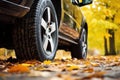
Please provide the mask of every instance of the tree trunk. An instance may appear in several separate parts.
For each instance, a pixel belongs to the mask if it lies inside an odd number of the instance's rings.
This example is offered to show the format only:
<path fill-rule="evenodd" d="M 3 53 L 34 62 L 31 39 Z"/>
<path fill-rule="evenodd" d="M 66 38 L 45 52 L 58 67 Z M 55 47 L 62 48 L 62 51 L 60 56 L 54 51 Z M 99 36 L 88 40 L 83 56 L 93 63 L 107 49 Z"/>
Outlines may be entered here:
<path fill-rule="evenodd" d="M 108 29 L 108 33 L 113 37 L 109 37 L 109 51 L 110 49 L 109 54 L 112 55 L 116 55 L 115 46 L 115 41 L 114 30 L 112 29 Z"/>
<path fill-rule="evenodd" d="M 105 36 L 104 38 L 104 43 L 105 55 L 109 55 L 108 50 L 107 44 L 107 40 Z"/>

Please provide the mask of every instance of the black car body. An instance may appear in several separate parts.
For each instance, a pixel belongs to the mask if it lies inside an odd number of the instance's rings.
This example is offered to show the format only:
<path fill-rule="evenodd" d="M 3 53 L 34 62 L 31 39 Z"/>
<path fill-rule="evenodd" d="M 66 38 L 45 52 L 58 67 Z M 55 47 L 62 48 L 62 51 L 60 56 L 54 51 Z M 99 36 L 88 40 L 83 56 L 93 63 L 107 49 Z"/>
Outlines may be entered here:
<path fill-rule="evenodd" d="M 14 27 L 11 27 L 9 31 L 11 32 L 12 37 L 9 43 L 13 44 L 13 49 L 15 49 L 17 58 L 20 59 L 34 59 L 34 58 L 42 61 L 47 59 L 50 60 L 54 59 L 57 48 L 61 48 L 70 50 L 73 58 L 86 58 L 87 52 L 87 36 L 88 32 L 87 27 L 88 27 L 84 17 L 80 9 L 81 6 L 88 4 L 92 2 L 91 0 L 84 0 L 81 2 L 80 2 L 77 0 L 30 0 L 0 0 L 0 21 L 1 23 L 14 24 Z M 6 47 L 3 45 L 1 45 L 1 47 Z M 3 31 L 4 34 L 7 31 Z M 7 46 L 8 49 L 11 46 Z M 8 36 L 10 35 L 9 33 Z"/>

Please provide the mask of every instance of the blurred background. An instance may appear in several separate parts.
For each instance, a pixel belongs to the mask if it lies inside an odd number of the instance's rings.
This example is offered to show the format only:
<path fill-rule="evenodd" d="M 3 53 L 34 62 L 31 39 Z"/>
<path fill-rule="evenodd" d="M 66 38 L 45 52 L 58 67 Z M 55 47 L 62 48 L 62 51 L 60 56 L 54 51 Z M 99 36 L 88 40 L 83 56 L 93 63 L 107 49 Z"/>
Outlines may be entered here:
<path fill-rule="evenodd" d="M 88 27 L 88 55 L 113 55 L 120 54 L 120 0 L 94 0 L 94 2 L 92 4 L 81 7 L 82 11 L 86 18 L 88 25 L 89 29 Z M 4 48 L 0 48 L 0 54 L 1 58 L 5 58 L 2 56 L 7 56 L 11 55 L 14 56 L 14 50 L 8 50 Z M 59 58 L 64 56 L 65 55 L 70 54 L 70 52 L 67 52 L 63 50 L 59 50 L 58 49 L 57 54 L 59 57 Z"/>
<path fill-rule="evenodd" d="M 88 53 L 92 55 L 113 55 L 120 54 L 120 0 L 94 0 L 93 4 L 84 6 L 83 8 L 82 6 L 82 10 L 85 16 L 88 23 L 89 28 L 87 29 L 89 29 L 88 36 Z"/>

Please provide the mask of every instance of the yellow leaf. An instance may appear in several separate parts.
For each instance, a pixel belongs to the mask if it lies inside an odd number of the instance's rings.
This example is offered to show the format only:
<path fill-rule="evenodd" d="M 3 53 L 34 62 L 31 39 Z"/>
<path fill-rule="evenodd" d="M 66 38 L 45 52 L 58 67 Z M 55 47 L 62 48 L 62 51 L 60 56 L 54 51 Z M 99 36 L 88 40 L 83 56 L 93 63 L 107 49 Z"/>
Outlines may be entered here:
<path fill-rule="evenodd" d="M 46 65 L 52 64 L 51 63 L 51 61 L 50 60 L 46 60 L 42 63 Z"/>
<path fill-rule="evenodd" d="M 70 71 L 73 70 L 77 70 L 81 68 L 77 65 L 71 65 L 66 69 Z"/>
<path fill-rule="evenodd" d="M 40 67 L 35 67 L 34 70 L 41 71 L 41 70 L 45 70 L 46 69 L 42 66 L 38 66 Z"/>
<path fill-rule="evenodd" d="M 91 62 L 90 61 L 86 61 L 83 63 L 87 66 L 90 66 L 91 64 Z"/>
<path fill-rule="evenodd" d="M 92 63 L 90 64 L 94 67 L 99 67 L 99 63 L 90 62 Z"/>
<path fill-rule="evenodd" d="M 34 65 L 32 64 L 22 63 L 21 65 L 24 66 L 29 67 Z"/>

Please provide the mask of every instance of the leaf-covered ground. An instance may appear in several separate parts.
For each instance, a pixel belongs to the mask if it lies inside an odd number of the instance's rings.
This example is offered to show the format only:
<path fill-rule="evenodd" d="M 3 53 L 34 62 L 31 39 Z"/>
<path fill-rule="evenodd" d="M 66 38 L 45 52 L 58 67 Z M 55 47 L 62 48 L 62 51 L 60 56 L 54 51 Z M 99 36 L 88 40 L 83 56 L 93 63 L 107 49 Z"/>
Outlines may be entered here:
<path fill-rule="evenodd" d="M 85 60 L 72 59 L 69 57 L 67 56 L 66 58 L 65 56 L 62 58 L 63 55 L 59 55 L 57 56 L 59 57 L 52 61 L 47 61 L 47 60 L 43 62 L 38 61 L 34 60 L 28 61 L 19 61 L 19 62 L 15 59 L 10 58 L 6 60 L 0 60 L 0 80 L 35 80 L 120 80 L 120 56 L 87 56 L 89 57 Z M 65 53 L 66 55 L 66 52 Z"/>

